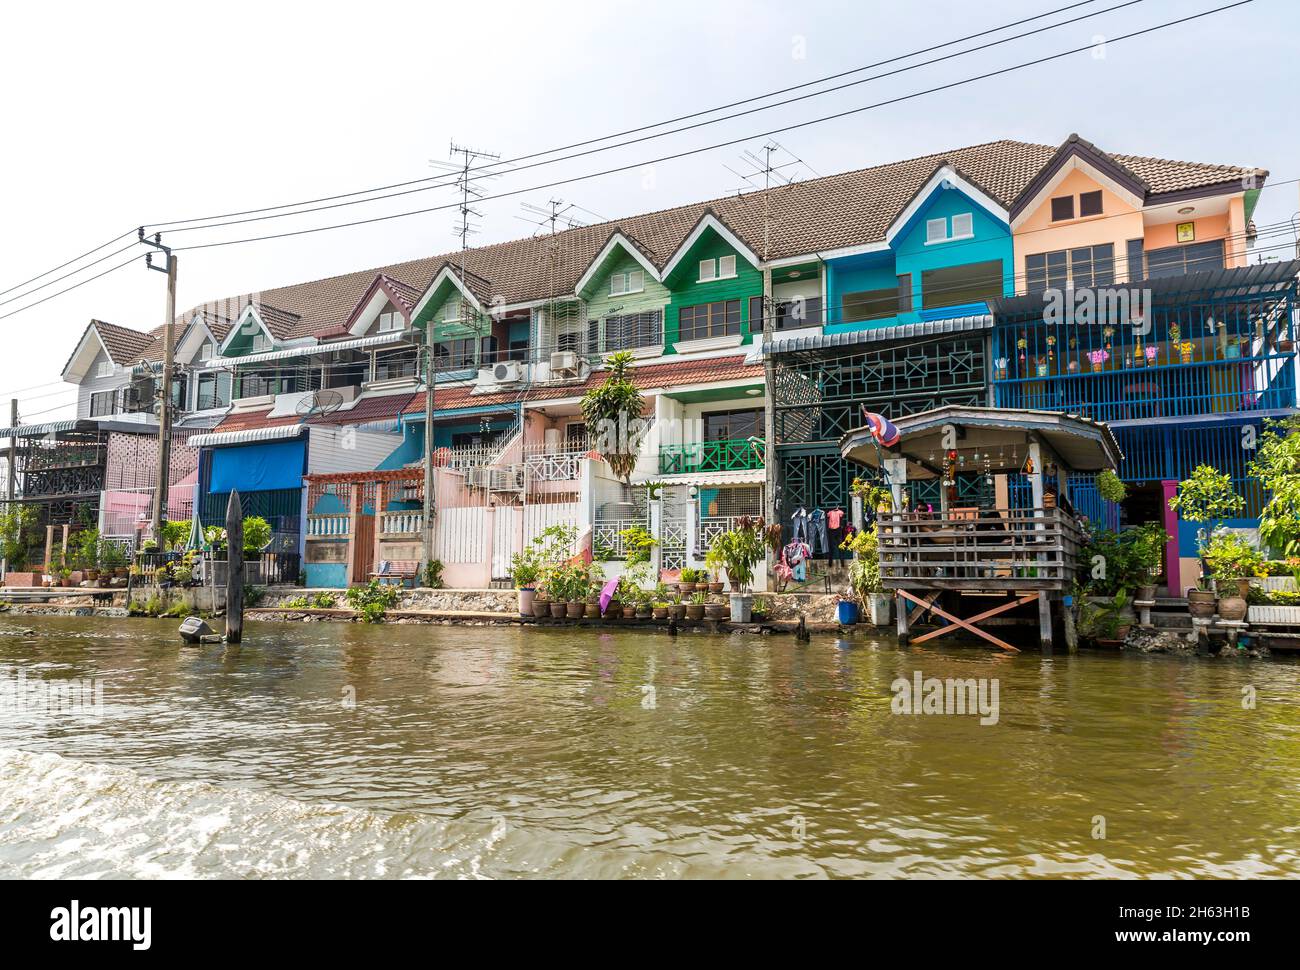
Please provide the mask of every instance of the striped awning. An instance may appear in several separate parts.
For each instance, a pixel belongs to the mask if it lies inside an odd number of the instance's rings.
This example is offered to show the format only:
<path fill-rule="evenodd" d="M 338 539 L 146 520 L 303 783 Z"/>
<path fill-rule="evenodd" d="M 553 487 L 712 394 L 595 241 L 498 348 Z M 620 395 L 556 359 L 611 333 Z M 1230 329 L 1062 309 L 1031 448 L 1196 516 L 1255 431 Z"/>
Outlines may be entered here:
<path fill-rule="evenodd" d="M 768 355 L 846 347 L 860 344 L 986 330 L 993 328 L 992 314 L 965 316 L 834 333 L 798 333 L 788 336 L 776 335 L 763 343 L 763 354 Z"/>
<path fill-rule="evenodd" d="M 764 484 L 766 477 L 765 469 L 750 470 L 703 472 L 649 477 L 633 480 L 632 485 L 643 485 L 653 482 L 671 486 L 719 487 L 727 486 Z"/>
<path fill-rule="evenodd" d="M 205 368 L 212 368 L 263 363 L 295 358 L 326 355 L 338 351 L 375 349 L 407 342 L 410 335 L 405 331 L 395 331 L 376 335 L 247 355 L 238 357 L 218 357 L 203 362 L 201 366 Z"/>
<path fill-rule="evenodd" d="M 190 447 L 215 447 L 282 440 L 300 436 L 307 430 L 307 426 L 301 423 L 259 427 L 236 431 L 205 433 L 191 436 L 187 442 Z"/>
<path fill-rule="evenodd" d="M 52 434 L 69 431 L 78 430 L 79 420 L 65 420 L 41 424 L 23 425 L 0 429 L 0 438 L 18 437 L 22 438 L 43 437 Z"/>

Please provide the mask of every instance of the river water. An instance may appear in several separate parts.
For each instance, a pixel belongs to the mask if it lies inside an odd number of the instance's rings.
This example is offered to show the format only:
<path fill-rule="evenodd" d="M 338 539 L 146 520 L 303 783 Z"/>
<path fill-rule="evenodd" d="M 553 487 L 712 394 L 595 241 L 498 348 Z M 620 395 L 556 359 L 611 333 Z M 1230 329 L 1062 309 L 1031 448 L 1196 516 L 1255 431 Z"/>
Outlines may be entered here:
<path fill-rule="evenodd" d="M 173 621 L 0 617 L 0 683 L 48 684 L 67 677 L 99 680 L 103 704 L 71 715 L 10 702 L 0 706 L 0 877 L 403 877 L 1294 876 L 1300 874 L 1300 664 L 1101 654 L 1000 656 L 975 647 L 900 647 L 878 638 L 717 637 L 543 629 L 249 623 L 241 647 L 180 648 Z M 982 678 L 998 684 L 998 722 L 984 725 L 977 714 L 895 714 L 891 684 L 920 670 L 924 678 Z"/>

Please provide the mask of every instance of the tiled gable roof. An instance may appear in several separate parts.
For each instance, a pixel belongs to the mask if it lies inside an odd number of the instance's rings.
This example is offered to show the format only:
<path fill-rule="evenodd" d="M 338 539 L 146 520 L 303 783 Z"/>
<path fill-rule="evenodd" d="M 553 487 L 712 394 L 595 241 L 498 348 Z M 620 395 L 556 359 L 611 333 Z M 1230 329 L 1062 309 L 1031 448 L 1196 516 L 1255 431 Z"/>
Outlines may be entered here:
<path fill-rule="evenodd" d="M 95 319 L 92 324 L 102 340 L 109 355 L 115 364 L 122 366 L 128 366 L 136 363 L 143 357 L 154 341 L 153 335 Z"/>
<path fill-rule="evenodd" d="M 772 259 L 831 251 L 882 241 L 891 223 L 940 166 L 947 163 L 1008 209 L 1059 149 L 1055 146 L 1000 140 L 814 179 L 771 189 L 771 239 L 764 253 L 764 206 L 761 192 L 746 193 L 561 231 L 552 236 L 530 237 L 262 291 L 256 297 L 283 313 L 277 340 L 339 332 L 362 294 L 380 274 L 402 287 L 421 294 L 444 265 L 458 266 L 463 258 L 473 292 L 486 304 L 497 296 L 509 305 L 571 294 L 575 283 L 614 232 L 622 232 L 658 267 L 663 267 L 706 211 L 712 210 L 758 257 Z M 1155 194 L 1221 185 L 1249 174 L 1267 175 L 1254 169 L 1104 153 Z M 225 303 L 252 300 L 253 296 L 234 297 Z"/>

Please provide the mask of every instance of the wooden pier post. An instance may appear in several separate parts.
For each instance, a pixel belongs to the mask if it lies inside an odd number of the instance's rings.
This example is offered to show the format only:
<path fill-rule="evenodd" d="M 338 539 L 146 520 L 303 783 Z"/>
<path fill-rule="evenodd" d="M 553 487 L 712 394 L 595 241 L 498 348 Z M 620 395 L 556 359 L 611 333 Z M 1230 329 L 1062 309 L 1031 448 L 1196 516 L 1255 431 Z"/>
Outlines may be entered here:
<path fill-rule="evenodd" d="M 228 568 L 226 610 L 226 643 L 237 644 L 241 642 L 243 619 L 243 526 L 242 505 L 238 491 L 232 489 L 228 504 L 225 527 L 227 539 Z"/>

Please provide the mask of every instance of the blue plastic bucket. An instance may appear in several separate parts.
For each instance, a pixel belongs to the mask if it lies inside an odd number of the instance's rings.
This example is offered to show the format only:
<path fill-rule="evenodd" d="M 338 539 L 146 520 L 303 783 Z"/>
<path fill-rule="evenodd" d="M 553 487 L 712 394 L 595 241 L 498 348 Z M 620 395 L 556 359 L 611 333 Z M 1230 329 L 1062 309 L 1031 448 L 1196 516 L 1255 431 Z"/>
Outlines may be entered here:
<path fill-rule="evenodd" d="M 839 601 L 837 611 L 837 617 L 839 625 L 852 625 L 857 623 L 859 618 L 859 607 L 857 603 L 849 601 Z"/>

